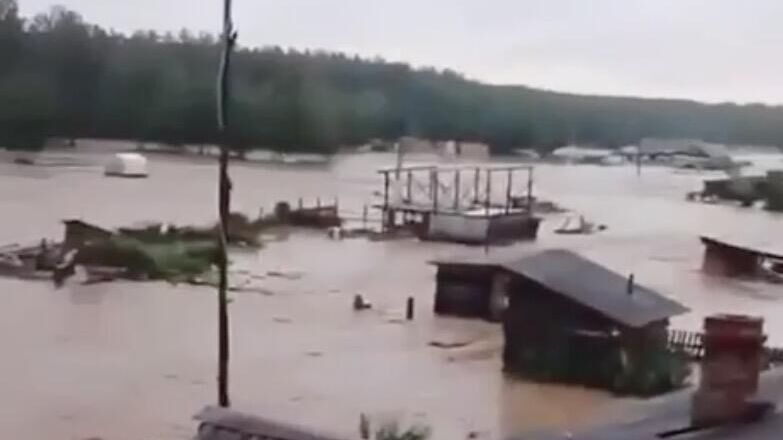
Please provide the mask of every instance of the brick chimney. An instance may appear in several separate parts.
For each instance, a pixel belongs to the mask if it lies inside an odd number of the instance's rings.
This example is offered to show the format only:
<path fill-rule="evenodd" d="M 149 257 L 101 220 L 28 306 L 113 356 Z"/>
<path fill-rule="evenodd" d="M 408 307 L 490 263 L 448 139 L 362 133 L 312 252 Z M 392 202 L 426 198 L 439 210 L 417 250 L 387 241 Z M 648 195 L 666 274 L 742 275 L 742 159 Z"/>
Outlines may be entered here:
<path fill-rule="evenodd" d="M 751 400 L 757 391 L 762 364 L 763 348 L 766 337 L 763 333 L 763 318 L 738 315 L 713 315 L 704 320 L 704 341 L 705 352 L 702 364 L 700 384 L 692 399 L 691 422 L 694 427 L 708 426 L 748 420 L 761 410 L 759 405 Z"/>

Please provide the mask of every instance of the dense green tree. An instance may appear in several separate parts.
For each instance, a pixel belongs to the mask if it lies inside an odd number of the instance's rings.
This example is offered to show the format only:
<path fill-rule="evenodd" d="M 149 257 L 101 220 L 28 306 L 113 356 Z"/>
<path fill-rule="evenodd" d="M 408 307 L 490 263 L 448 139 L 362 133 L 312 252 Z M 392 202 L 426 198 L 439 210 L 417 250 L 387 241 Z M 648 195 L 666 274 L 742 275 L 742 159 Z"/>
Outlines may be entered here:
<path fill-rule="evenodd" d="M 153 31 L 138 31 L 127 37 L 84 22 L 79 14 L 59 6 L 26 20 L 19 16 L 16 0 L 0 0 L 0 145 L 13 148 L 39 149 L 48 136 L 123 138 L 164 142 L 172 144 L 226 142 L 237 150 L 271 148 L 286 151 L 332 152 L 342 145 L 356 145 L 375 138 L 394 139 L 406 134 L 430 138 L 485 141 L 500 152 L 521 146 L 545 151 L 570 141 L 613 147 L 637 141 L 644 136 L 695 137 L 717 142 L 783 145 L 783 107 L 756 105 L 708 105 L 690 101 L 586 96 L 556 93 L 519 86 L 493 86 L 466 79 L 454 71 L 415 70 L 404 64 L 362 59 L 334 53 L 287 50 L 276 47 L 261 49 L 240 48 L 235 55 L 230 131 L 220 140 L 216 129 L 214 85 L 220 50 L 213 35 L 186 30 L 160 35 Z"/>

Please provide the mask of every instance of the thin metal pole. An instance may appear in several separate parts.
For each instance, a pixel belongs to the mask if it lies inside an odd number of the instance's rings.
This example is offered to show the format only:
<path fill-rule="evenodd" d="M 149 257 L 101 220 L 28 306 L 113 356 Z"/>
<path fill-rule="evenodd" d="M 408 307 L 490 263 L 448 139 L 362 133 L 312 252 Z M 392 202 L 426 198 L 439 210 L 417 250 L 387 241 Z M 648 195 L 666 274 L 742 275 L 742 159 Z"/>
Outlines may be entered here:
<path fill-rule="evenodd" d="M 407 175 L 407 202 L 409 203 L 413 203 L 412 188 L 413 174 L 411 170 L 408 170 Z"/>
<path fill-rule="evenodd" d="M 454 190 L 454 210 L 458 211 L 460 203 L 460 184 L 461 186 L 460 177 L 460 171 L 459 169 L 455 171 L 454 184 L 455 189 Z"/>
<path fill-rule="evenodd" d="M 638 147 L 636 157 L 636 166 L 637 176 L 641 176 L 642 160 L 640 147 Z"/>
<path fill-rule="evenodd" d="M 383 172 L 384 180 L 384 209 L 387 209 L 389 204 L 389 190 L 390 188 L 389 173 L 385 171 Z"/>
<path fill-rule="evenodd" d="M 512 187 L 513 175 L 513 170 L 509 168 L 507 177 L 506 194 L 506 213 L 509 213 L 511 206 Z"/>
<path fill-rule="evenodd" d="M 485 202 L 486 214 L 489 215 L 491 200 L 491 170 L 487 168 L 486 177 L 486 187 Z"/>
<path fill-rule="evenodd" d="M 218 127 L 222 141 L 220 149 L 219 164 L 219 199 L 218 203 L 220 223 L 219 232 L 219 244 L 218 267 L 219 272 L 218 295 L 218 372 L 217 381 L 218 403 L 221 407 L 230 407 L 229 390 L 229 355 L 230 349 L 227 292 L 228 278 L 227 274 L 228 254 L 228 222 L 230 211 L 230 201 L 231 183 L 228 173 L 229 150 L 227 145 L 228 105 L 230 98 L 230 58 L 236 39 L 231 18 L 231 0 L 224 0 L 223 31 L 222 38 L 224 46 L 218 77 L 217 109 Z"/>
<path fill-rule="evenodd" d="M 384 196 L 382 212 L 382 220 L 381 227 L 384 232 L 388 230 L 393 226 L 389 220 L 393 218 L 390 214 L 389 201 L 389 174 L 388 170 L 383 172 L 384 180 Z"/>
<path fill-rule="evenodd" d="M 474 205 L 478 205 L 480 201 L 479 197 L 480 175 L 480 171 L 478 167 L 475 168 L 474 183 Z"/>
<path fill-rule="evenodd" d="M 436 213 L 438 209 L 438 202 L 439 182 L 438 171 L 436 169 L 431 172 L 431 188 L 433 204 L 433 208 Z"/>
<path fill-rule="evenodd" d="M 533 211 L 534 202 L 533 197 L 533 183 L 534 181 L 533 176 L 534 168 L 530 167 L 528 170 L 527 194 L 528 210 L 531 214 Z"/>

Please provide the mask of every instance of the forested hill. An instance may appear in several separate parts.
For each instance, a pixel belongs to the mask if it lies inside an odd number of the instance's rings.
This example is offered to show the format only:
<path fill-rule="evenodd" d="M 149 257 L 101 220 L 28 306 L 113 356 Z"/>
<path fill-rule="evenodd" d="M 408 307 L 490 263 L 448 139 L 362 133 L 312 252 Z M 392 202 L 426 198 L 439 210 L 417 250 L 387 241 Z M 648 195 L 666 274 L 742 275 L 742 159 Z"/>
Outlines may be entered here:
<path fill-rule="evenodd" d="M 416 70 L 404 64 L 362 59 L 332 53 L 285 51 L 278 48 L 241 49 L 235 57 L 230 142 L 236 148 L 268 147 L 284 151 L 299 150 L 331 152 L 341 145 L 357 145 L 373 138 L 394 139 L 404 134 L 437 139 L 485 140 L 497 151 L 527 147 L 547 150 L 571 141 L 611 146 L 635 142 L 642 137 L 694 137 L 716 142 L 783 145 L 783 108 L 758 105 L 708 105 L 685 101 L 569 95 L 517 86 L 492 86 L 469 80 L 452 71 Z M 175 36 L 141 31 L 127 37 L 84 22 L 78 14 L 59 7 L 34 17 L 19 17 L 14 0 L 0 0 L 0 145 L 15 148 L 37 148 L 46 136 L 124 138 L 179 143 L 216 143 L 214 86 L 220 48 L 212 35 L 182 32 Z"/>

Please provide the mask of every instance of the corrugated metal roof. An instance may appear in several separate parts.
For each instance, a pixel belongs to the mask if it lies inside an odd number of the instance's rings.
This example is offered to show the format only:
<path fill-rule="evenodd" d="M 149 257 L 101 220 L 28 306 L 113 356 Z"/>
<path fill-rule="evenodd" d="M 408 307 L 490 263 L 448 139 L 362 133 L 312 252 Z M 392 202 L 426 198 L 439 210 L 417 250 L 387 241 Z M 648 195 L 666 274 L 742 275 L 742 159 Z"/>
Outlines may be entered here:
<path fill-rule="evenodd" d="M 678 315 L 689 311 L 686 307 L 658 293 L 640 285 L 634 285 L 632 293 L 628 294 L 628 279 L 570 251 L 554 249 L 501 265 L 507 270 L 525 277 L 587 307 L 592 309 L 617 322 L 636 329 L 652 322 Z"/>

